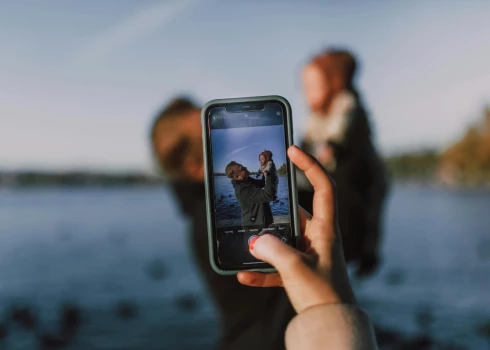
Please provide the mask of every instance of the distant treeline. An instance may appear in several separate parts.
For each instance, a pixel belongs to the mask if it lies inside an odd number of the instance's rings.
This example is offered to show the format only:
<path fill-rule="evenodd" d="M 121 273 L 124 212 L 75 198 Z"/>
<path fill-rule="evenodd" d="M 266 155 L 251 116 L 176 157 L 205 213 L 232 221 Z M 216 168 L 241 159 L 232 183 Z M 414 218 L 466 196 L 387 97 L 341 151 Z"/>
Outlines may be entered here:
<path fill-rule="evenodd" d="M 137 173 L 115 174 L 92 173 L 86 172 L 61 172 L 57 173 L 51 172 L 38 172 L 34 171 L 14 172 L 0 172 L 0 187 L 22 187 L 45 186 L 101 186 L 105 187 L 110 186 L 123 186 L 146 185 L 162 183 L 162 179 L 150 175 Z"/>
<path fill-rule="evenodd" d="M 282 163 L 284 164 L 279 168 L 277 170 L 278 175 L 279 175 L 283 176 L 287 174 L 287 168 L 286 163 Z M 224 173 L 215 173 L 212 175 L 217 176 L 226 176 L 226 174 Z M 259 173 L 257 172 L 250 172 L 251 175 L 256 175 Z"/>
<path fill-rule="evenodd" d="M 402 180 L 429 180 L 434 178 L 436 172 L 440 157 L 439 151 L 427 149 L 429 150 L 425 150 L 408 153 L 403 153 L 386 158 L 386 164 L 391 175 L 397 179 Z"/>
<path fill-rule="evenodd" d="M 392 177 L 399 180 L 414 181 L 434 181 L 452 185 L 490 185 L 490 107 L 483 109 L 483 118 L 475 124 L 470 125 L 462 137 L 456 142 L 443 150 L 430 149 L 404 153 L 391 156 L 385 159 L 389 171 Z M 162 179 L 156 176 L 140 173 L 108 174 L 81 172 L 67 172 L 53 173 L 32 171 L 10 172 L 0 172 L 0 187 L 53 186 L 125 186 L 150 185 L 162 183 Z M 287 175 L 287 167 L 284 162 L 277 170 L 278 175 Z M 225 173 L 214 173 L 215 176 L 225 176 Z M 252 176 L 258 173 L 252 171 Z"/>
<path fill-rule="evenodd" d="M 395 178 L 403 180 L 425 180 L 441 182 L 445 184 L 454 185 L 490 185 L 490 108 L 486 107 L 483 111 L 481 120 L 474 124 L 470 125 L 462 137 L 457 141 L 442 151 L 430 150 L 401 154 L 390 157 L 386 160 L 387 165 L 391 173 Z"/>
<path fill-rule="evenodd" d="M 278 175 L 286 175 L 287 173 L 287 167 L 286 163 L 282 163 L 284 164 L 279 168 L 277 170 Z"/>

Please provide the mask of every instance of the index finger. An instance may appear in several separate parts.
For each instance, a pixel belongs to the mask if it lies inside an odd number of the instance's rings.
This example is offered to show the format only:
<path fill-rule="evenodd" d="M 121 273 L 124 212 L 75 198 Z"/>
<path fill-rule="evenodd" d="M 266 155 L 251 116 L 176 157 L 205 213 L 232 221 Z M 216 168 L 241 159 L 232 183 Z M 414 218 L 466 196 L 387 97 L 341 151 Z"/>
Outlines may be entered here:
<path fill-rule="evenodd" d="M 334 218 L 335 207 L 334 194 L 334 186 L 332 181 L 326 172 L 316 159 L 306 153 L 294 145 L 288 148 L 288 155 L 290 159 L 297 167 L 303 171 L 314 188 L 313 209 L 314 218 L 317 218 L 331 222 Z"/>

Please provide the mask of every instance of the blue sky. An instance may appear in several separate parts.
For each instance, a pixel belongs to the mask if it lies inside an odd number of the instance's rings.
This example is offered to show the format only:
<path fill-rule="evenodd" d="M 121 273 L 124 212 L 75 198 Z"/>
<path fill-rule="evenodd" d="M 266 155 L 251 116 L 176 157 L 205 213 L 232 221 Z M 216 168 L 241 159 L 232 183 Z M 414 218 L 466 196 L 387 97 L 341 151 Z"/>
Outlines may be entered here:
<path fill-rule="evenodd" d="M 168 99 L 180 92 L 191 92 L 202 102 L 216 98 L 276 94 L 285 96 L 292 103 L 296 142 L 304 131 L 306 110 L 300 86 L 299 73 L 302 66 L 314 53 L 328 45 L 339 45 L 352 49 L 361 59 L 361 68 L 357 82 L 375 126 L 377 144 L 384 154 L 425 146 L 444 146 L 457 138 L 468 123 L 476 119 L 482 106 L 490 101 L 490 28 L 488 21 L 490 2 L 486 1 L 240 1 L 236 0 L 194 1 L 112 0 L 98 1 L 28 0 L 0 2 L 0 168 L 82 169 L 115 170 L 151 170 L 152 164 L 147 139 L 147 131 L 152 117 Z M 247 50 L 250 43 L 255 50 Z"/>
<path fill-rule="evenodd" d="M 247 167 L 252 172 L 257 171 L 260 166 L 258 158 L 260 153 L 265 150 L 270 150 L 273 154 L 273 159 L 278 169 L 286 160 L 286 153 L 284 135 L 284 128 L 281 124 L 277 126 L 271 126 L 225 129 L 215 129 L 211 131 L 211 137 L 213 157 L 213 166 L 214 172 L 224 172 L 227 164 L 231 161 L 235 161 Z"/>

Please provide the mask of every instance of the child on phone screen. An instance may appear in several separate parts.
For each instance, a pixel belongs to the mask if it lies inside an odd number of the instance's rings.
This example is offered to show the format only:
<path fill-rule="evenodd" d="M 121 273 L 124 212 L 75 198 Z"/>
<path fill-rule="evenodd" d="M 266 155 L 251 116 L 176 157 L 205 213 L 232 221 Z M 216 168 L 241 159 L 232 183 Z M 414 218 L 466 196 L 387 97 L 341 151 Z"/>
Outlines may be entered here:
<path fill-rule="evenodd" d="M 272 159 L 272 152 L 268 150 L 264 150 L 259 156 L 259 161 L 260 165 L 257 176 L 263 175 L 264 176 L 268 176 L 272 182 L 274 187 L 274 195 L 277 196 L 277 192 L 278 178 L 276 168 L 273 160 Z"/>

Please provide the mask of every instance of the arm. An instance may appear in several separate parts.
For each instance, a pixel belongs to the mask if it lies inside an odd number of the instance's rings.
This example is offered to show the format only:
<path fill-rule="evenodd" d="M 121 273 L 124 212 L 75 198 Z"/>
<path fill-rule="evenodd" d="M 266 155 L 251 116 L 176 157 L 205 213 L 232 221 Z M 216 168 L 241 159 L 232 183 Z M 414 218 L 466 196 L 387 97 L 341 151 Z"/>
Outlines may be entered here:
<path fill-rule="evenodd" d="M 309 118 L 308 123 L 305 140 L 313 144 L 323 143 L 327 143 L 331 142 L 337 144 L 342 144 L 350 127 L 352 115 L 352 111 L 356 109 L 357 103 L 355 98 L 350 92 L 344 92 L 336 95 L 333 100 L 327 119 L 314 115 Z"/>
<path fill-rule="evenodd" d="M 251 183 L 255 185 L 256 187 L 260 187 L 261 188 L 265 187 L 265 178 L 263 175 L 262 178 L 258 179 L 250 178 Z"/>
<path fill-rule="evenodd" d="M 266 171 L 270 172 L 272 167 L 272 163 L 270 160 L 265 167 L 263 171 L 265 172 Z"/>
<path fill-rule="evenodd" d="M 337 95 L 334 99 L 331 110 L 331 115 L 329 116 L 330 122 L 329 128 L 322 130 L 325 141 L 335 144 L 342 144 L 346 137 L 350 127 L 352 126 L 352 121 L 355 116 L 354 112 L 357 106 L 355 97 L 350 93 L 345 92 Z"/>
<path fill-rule="evenodd" d="M 246 192 L 242 194 L 248 203 L 252 204 L 267 203 L 276 199 L 274 193 L 272 181 L 267 178 L 265 181 L 265 185 L 263 189 L 252 186 L 248 187 Z"/>
<path fill-rule="evenodd" d="M 322 349 L 327 346 L 330 349 L 349 350 L 365 349 L 363 350 L 377 349 L 374 331 L 368 316 L 360 309 L 352 305 L 342 304 L 325 304 L 309 308 L 298 314 L 289 324 L 286 333 L 286 347 L 291 350 L 302 349 Z"/>

